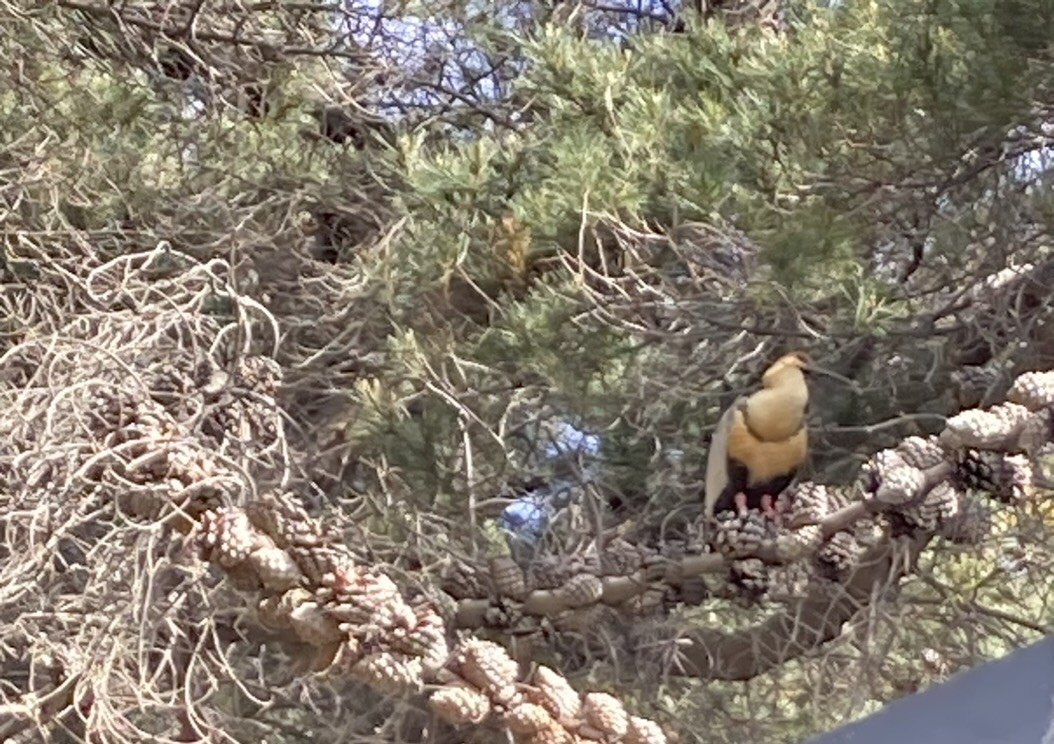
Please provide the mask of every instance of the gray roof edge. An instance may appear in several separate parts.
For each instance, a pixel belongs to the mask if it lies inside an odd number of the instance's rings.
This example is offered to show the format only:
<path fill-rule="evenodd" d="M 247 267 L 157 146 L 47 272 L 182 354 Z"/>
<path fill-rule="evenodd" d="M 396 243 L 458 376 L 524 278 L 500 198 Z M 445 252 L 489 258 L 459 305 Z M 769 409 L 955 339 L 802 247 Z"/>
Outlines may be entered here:
<path fill-rule="evenodd" d="M 1054 634 L 1000 658 L 960 672 L 943 682 L 894 701 L 867 717 L 810 740 L 804 744 L 911 744 L 923 737 L 927 744 L 1054 744 Z"/>

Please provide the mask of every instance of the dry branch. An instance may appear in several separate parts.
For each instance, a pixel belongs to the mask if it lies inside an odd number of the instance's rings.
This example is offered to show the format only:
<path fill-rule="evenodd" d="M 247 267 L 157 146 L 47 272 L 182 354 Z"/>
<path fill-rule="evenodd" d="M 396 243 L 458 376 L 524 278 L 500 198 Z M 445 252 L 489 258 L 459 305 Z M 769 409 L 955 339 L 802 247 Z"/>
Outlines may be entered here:
<path fill-rule="evenodd" d="M 1032 495 L 1031 466 L 1050 441 L 1054 372 L 1019 376 L 1006 404 L 953 416 L 940 438 L 913 437 L 872 457 L 861 485 L 839 489 L 804 483 L 787 495 L 789 523 L 777 530 L 740 517 L 721 521 L 702 552 L 675 559 L 620 541 L 609 541 L 599 561 L 582 561 L 555 585 L 540 590 L 514 562 L 498 558 L 473 584 L 492 587 L 491 593 L 454 599 L 436 588 L 412 596 L 377 566 L 364 565 L 341 536 L 317 524 L 282 485 L 289 473 L 282 418 L 274 399 L 282 371 L 266 357 L 275 342 L 275 321 L 260 306 L 232 289 L 223 260 L 199 263 L 164 246 L 95 266 L 81 282 L 64 273 L 78 315 L 63 328 L 25 338 L 4 355 L 5 452 L 0 467 L 9 501 L 4 516 L 9 549 L 22 557 L 4 568 L 3 607 L 16 609 L 59 551 L 68 556 L 70 576 L 79 576 L 83 609 L 120 589 L 135 597 L 154 584 L 177 587 L 178 576 L 157 570 L 165 564 L 193 577 L 176 536 L 191 532 L 203 556 L 226 572 L 233 585 L 254 597 L 259 622 L 291 643 L 304 668 L 361 681 L 389 695 L 425 695 L 432 709 L 452 724 L 505 726 L 525 743 L 602 738 L 609 741 L 658 742 L 665 736 L 653 722 L 633 717 L 610 695 L 574 693 L 559 673 L 543 668 L 524 671 L 496 644 L 470 638 L 455 640 L 456 629 L 544 616 L 560 621 L 600 603 L 636 615 L 661 608 L 661 598 L 693 577 L 718 572 L 743 575 L 744 566 L 805 563 L 811 567 L 806 594 L 761 624 L 738 634 L 702 629 L 688 635 L 682 674 L 725 679 L 747 679 L 836 637 L 844 623 L 910 572 L 920 552 L 936 534 L 959 540 L 977 539 L 985 522 L 962 491 L 977 487 L 1003 499 Z M 27 625 L 15 609 L 5 609 L 7 643 L 37 633 L 67 639 L 56 690 L 78 680 L 66 704 L 95 713 L 83 724 L 123 732 L 134 724 L 114 707 L 120 699 L 146 693 L 121 686 L 121 644 L 138 643 L 149 617 L 128 612 L 122 629 L 71 626 L 62 612 Z M 78 543 L 98 545 L 98 538 L 139 558 L 123 575 L 93 575 Z M 32 704 L 50 693 L 41 687 L 4 703 L 41 727 L 54 712 Z M 153 644 L 184 660 L 189 638 L 153 629 Z M 75 649 L 98 648 L 103 639 L 104 658 L 78 658 Z M 175 685 L 192 684 L 187 666 L 171 670 Z M 186 603 L 197 591 L 177 590 Z"/>
<path fill-rule="evenodd" d="M 287 641 L 302 667 L 366 683 L 388 695 L 424 693 L 439 716 L 454 723 L 501 723 L 524 741 L 570 741 L 589 732 L 613 741 L 664 742 L 656 724 L 629 715 L 615 698 L 597 693 L 579 697 L 557 673 L 542 669 L 524 673 L 500 646 L 471 638 L 451 644 L 453 626 L 442 619 L 441 606 L 421 595 L 411 600 L 379 567 L 363 567 L 340 536 L 315 524 L 291 492 L 279 488 L 290 472 L 283 420 L 274 397 L 282 372 L 270 358 L 276 338 L 274 320 L 261 306 L 232 288 L 229 266 L 219 258 L 201 264 L 163 244 L 154 250 L 90 267 L 83 281 L 66 272 L 76 313 L 64 327 L 28 335 L 3 355 L 5 416 L 0 428 L 7 449 L 0 462 L 5 501 L 6 548 L 20 557 L 3 567 L 3 641 L 29 649 L 34 637 L 53 637 L 64 658 L 53 685 L 71 693 L 62 703 L 82 712 L 81 727 L 118 736 L 145 724 L 122 713 L 122 701 L 145 705 L 154 690 L 129 683 L 144 674 L 170 676 L 173 689 L 201 689 L 190 659 L 204 639 L 194 635 L 189 606 L 204 601 L 210 583 L 188 563 L 181 536 L 195 529 L 194 541 L 240 591 L 255 594 L 258 620 Z M 67 579 L 81 582 L 54 611 L 28 619 L 22 609 L 31 590 L 45 580 L 56 552 L 68 554 Z M 33 687 L 2 705 L 21 713 L 16 729 L 47 728 L 57 714 L 42 702 L 56 699 L 49 687 Z M 137 659 L 124 651 L 144 642 L 172 664 L 135 670 Z M 78 623 L 101 603 L 112 603 L 114 620 L 102 626 Z M 159 596 L 185 609 L 165 621 L 151 614 Z M 197 729 L 192 708 L 181 711 L 186 736 Z M 113 550 L 134 558 L 114 572 Z M 213 662 L 209 673 L 234 674 Z M 95 657 L 76 657 L 84 649 L 94 649 Z"/>

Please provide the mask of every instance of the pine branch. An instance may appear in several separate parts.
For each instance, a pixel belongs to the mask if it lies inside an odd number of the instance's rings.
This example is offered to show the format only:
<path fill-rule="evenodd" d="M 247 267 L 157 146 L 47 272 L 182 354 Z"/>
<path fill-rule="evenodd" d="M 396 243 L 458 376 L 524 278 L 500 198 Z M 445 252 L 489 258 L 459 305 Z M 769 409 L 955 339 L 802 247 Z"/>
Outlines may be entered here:
<path fill-rule="evenodd" d="M 455 640 L 457 630 L 564 619 L 602 605 L 639 616 L 662 606 L 665 597 L 703 575 L 723 574 L 764 584 L 766 566 L 803 562 L 813 567 L 808 589 L 800 598 L 753 628 L 733 634 L 703 628 L 687 635 L 682 675 L 745 680 L 837 637 L 844 623 L 910 574 L 920 553 L 936 536 L 967 543 L 985 535 L 986 513 L 963 493 L 969 487 L 1001 500 L 1023 500 L 1036 494 L 1031 468 L 1053 439 L 1054 371 L 1019 376 L 1003 405 L 954 415 L 939 438 L 912 437 L 871 457 L 862 484 L 837 489 L 808 482 L 781 496 L 789 518 L 779 530 L 750 517 L 723 519 L 710 534 L 710 551 L 676 558 L 619 540 L 609 541 L 599 558 L 572 562 L 566 576 L 548 574 L 544 588 L 509 559 L 492 560 L 487 576 L 471 575 L 456 599 L 434 587 L 413 594 L 378 566 L 368 565 L 336 530 L 316 522 L 285 489 L 259 490 L 289 470 L 282 418 L 274 397 L 282 371 L 272 360 L 243 351 L 276 325 L 265 309 L 227 283 L 230 267 L 217 258 L 205 264 L 161 246 L 95 266 L 78 280 L 74 258 L 59 274 L 78 322 L 56 312 L 54 328 L 25 339 L 6 353 L 5 404 L 18 415 L 0 418 L 5 447 L 0 473 L 20 508 L 8 518 L 9 548 L 18 558 L 0 595 L 0 606 L 11 609 L 33 585 L 14 577 L 43 576 L 56 548 L 35 538 L 35 521 L 49 520 L 58 536 L 89 528 L 114 556 L 140 555 L 166 565 L 182 532 L 239 589 L 250 594 L 260 622 L 287 642 L 302 669 L 360 681 L 388 695 L 419 699 L 450 724 L 506 728 L 520 742 L 574 741 L 592 737 L 614 742 L 663 742 L 666 736 L 654 722 L 632 716 L 609 694 L 576 692 L 558 672 L 544 667 L 524 671 L 499 645 L 470 637 Z M 55 616 L 32 632 L 70 640 L 86 648 L 109 642 L 108 663 L 69 662 L 53 687 L 80 680 L 68 705 L 87 711 L 111 704 L 91 691 L 113 685 L 127 647 L 141 641 L 145 622 L 134 613 L 116 613 L 101 632 L 90 624 L 62 625 L 87 613 L 101 591 L 132 597 L 132 607 L 149 606 L 153 590 L 169 581 L 137 583 L 127 566 L 70 555 L 71 564 L 95 567 L 90 590 L 65 594 L 88 604 Z M 90 716 L 95 731 L 127 734 L 132 724 L 117 709 Z M 10 702 L 29 724 L 46 714 L 33 700 L 49 699 L 44 686 Z M 171 636 L 172 658 L 183 659 L 196 640 Z M 218 297 L 239 308 L 227 322 L 212 311 Z M 164 300 L 159 302 L 158 270 L 165 269 Z M 17 614 L 2 617 L 24 629 L 25 621 Z M 172 346 L 170 333 L 195 342 Z"/>

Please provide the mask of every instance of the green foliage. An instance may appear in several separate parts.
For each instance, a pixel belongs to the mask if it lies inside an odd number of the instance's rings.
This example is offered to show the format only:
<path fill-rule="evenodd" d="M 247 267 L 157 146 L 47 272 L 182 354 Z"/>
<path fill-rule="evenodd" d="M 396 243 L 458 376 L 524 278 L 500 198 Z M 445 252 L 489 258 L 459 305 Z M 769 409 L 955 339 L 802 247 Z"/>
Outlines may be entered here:
<path fill-rule="evenodd" d="M 530 230 L 529 261 L 594 255 L 600 214 L 638 229 L 651 224 L 665 229 L 685 220 L 731 221 L 760 246 L 767 279 L 744 294 L 758 306 L 783 299 L 840 308 L 835 326 L 877 334 L 910 315 L 911 308 L 886 281 L 871 275 L 877 213 L 869 207 L 886 183 L 910 176 L 936 178 L 975 144 L 979 127 L 998 132 L 1025 113 L 1039 83 L 1036 40 L 981 3 L 937 1 L 907 9 L 900 3 L 871 0 L 828 9 L 813 5 L 789 33 L 778 35 L 757 26 L 695 25 L 685 34 L 640 36 L 623 46 L 552 25 L 518 41 L 527 70 L 512 84 L 515 96 L 532 102 L 537 115 L 526 128 L 431 147 L 407 140 L 403 153 L 405 190 L 398 196 L 407 222 L 390 244 L 394 261 L 385 270 L 398 287 L 395 306 L 403 323 L 433 332 L 451 320 L 447 305 L 423 306 L 415 299 L 423 287 L 448 292 L 452 281 L 464 278 L 488 295 L 489 319 L 450 329 L 449 345 L 426 354 L 435 364 L 450 353 L 519 380 L 532 379 L 577 413 L 610 423 L 633 384 L 625 373 L 639 361 L 640 340 L 587 320 L 584 277 L 552 260 L 528 293 L 512 289 L 513 274 L 493 230 L 502 214 L 511 214 Z M 953 256 L 972 238 L 969 229 L 935 232 L 934 253 Z M 977 207 L 977 202 L 956 206 L 957 220 Z M 622 261 L 619 247 L 608 259 Z M 499 40 L 491 31 L 477 38 Z"/>
<path fill-rule="evenodd" d="M 903 83 L 914 87 L 915 103 L 953 138 L 970 134 L 980 128 L 1012 122 L 1031 101 L 1035 85 L 1041 82 L 1046 65 L 1035 65 L 1039 55 L 1048 54 L 1054 15 L 1048 2 L 1030 0 L 994 5 L 976 0 L 941 0 L 925 4 L 905 19 L 902 7 L 896 11 L 902 22 L 895 27 L 894 43 Z"/>
<path fill-rule="evenodd" d="M 516 84 L 519 93 L 533 98 L 547 115 L 524 132 L 424 156 L 410 166 L 409 180 L 427 204 L 440 197 L 468 213 L 512 208 L 541 237 L 559 239 L 576 232 L 583 210 L 619 215 L 631 222 L 667 222 L 675 212 L 682 219 L 733 217 L 766 248 L 777 278 L 787 283 L 808 282 L 809 267 L 822 262 L 828 271 L 843 273 L 859 258 L 866 229 L 848 213 L 871 193 L 865 186 L 947 154 L 984 123 L 1003 125 L 1025 109 L 1037 80 L 1025 75 L 1027 49 L 1014 50 L 1015 36 L 992 26 L 978 4 L 933 3 L 930 11 L 909 13 L 898 3 L 860 2 L 835 12 L 816 11 L 810 22 L 779 38 L 752 27 L 732 32 L 716 23 L 683 35 L 636 38 L 628 49 L 554 28 L 546 29 L 523 46 L 530 68 Z M 833 179 L 850 176 L 861 185 L 858 196 L 825 188 Z M 859 147 L 877 136 L 884 153 Z M 821 195 L 801 201 L 799 194 L 811 190 Z"/>
<path fill-rule="evenodd" d="M 212 81 L 220 93 L 198 114 L 186 111 L 188 85 L 126 61 L 70 60 L 18 42 L 33 26 L 20 20 L 0 43 L 8 59 L 25 59 L 26 85 L 0 82 L 0 141 L 22 188 L 0 256 L 11 274 L 23 260 L 21 237 L 30 233 L 108 253 L 135 251 L 164 239 L 199 256 L 236 256 L 261 277 L 260 300 L 279 318 L 291 399 L 310 401 L 296 413 L 312 454 L 327 447 L 312 396 L 327 400 L 325 428 L 367 476 L 339 485 L 337 496 L 367 500 L 362 529 L 402 546 L 422 530 L 454 551 L 501 547 L 491 524 L 473 509 L 527 469 L 526 443 L 553 418 L 565 417 L 603 435 L 602 485 L 636 508 L 655 501 L 697 504 L 705 444 L 721 403 L 753 378 L 757 363 L 790 342 L 849 357 L 866 342 L 880 345 L 866 361 L 875 420 L 917 409 L 946 393 L 919 347 L 955 344 L 931 320 L 978 266 L 1001 268 L 1004 257 L 1046 235 L 1054 206 L 1049 176 L 1019 189 L 1000 160 L 1009 130 L 1049 103 L 1054 6 L 1046 0 L 849 1 L 836 4 L 799 2 L 790 28 L 777 33 L 758 24 L 690 23 L 684 33 L 639 34 L 618 42 L 567 24 L 502 26 L 502 8 L 403 6 L 405 15 L 451 14 L 450 27 L 524 69 L 499 87 L 501 101 L 475 101 L 458 125 L 406 124 L 395 148 L 339 146 L 302 137 L 313 93 L 332 85 L 332 100 L 359 101 L 375 79 L 348 60 L 317 60 L 326 46 L 313 37 L 288 43 L 288 58 L 260 63 L 276 108 L 250 117 L 236 95 L 243 79 Z M 309 259 L 295 221 L 302 212 L 330 212 L 365 224 L 343 243 L 335 266 Z M 832 715 L 783 696 L 767 701 L 787 738 Z M 938 565 L 940 580 L 961 586 L 974 581 L 985 604 L 1019 602 L 978 579 L 983 560 L 964 567 Z M 758 251 L 756 270 L 737 272 L 713 258 L 736 234 Z M 824 426 L 867 427 L 857 397 L 823 408 Z M 836 659 L 787 671 L 797 685 L 811 672 L 837 688 L 849 663 Z M 928 283 L 911 284 L 899 277 L 919 244 L 931 265 Z M 81 29 L 48 9 L 57 48 L 76 48 Z M 855 713 L 894 692 L 884 681 L 866 695 L 838 689 Z M 723 240 L 674 239 L 654 247 L 686 225 L 718 226 Z M 749 718 L 754 702 L 742 690 L 729 693 L 730 711 Z M 290 30 L 281 9 L 257 14 L 261 28 Z M 675 474 L 663 456 L 680 449 L 690 466 Z M 754 741 L 774 739 L 773 728 L 759 722 Z M 911 643 L 901 642 L 897 667 L 908 666 Z M 1002 640 L 984 641 L 978 654 L 1001 650 Z"/>

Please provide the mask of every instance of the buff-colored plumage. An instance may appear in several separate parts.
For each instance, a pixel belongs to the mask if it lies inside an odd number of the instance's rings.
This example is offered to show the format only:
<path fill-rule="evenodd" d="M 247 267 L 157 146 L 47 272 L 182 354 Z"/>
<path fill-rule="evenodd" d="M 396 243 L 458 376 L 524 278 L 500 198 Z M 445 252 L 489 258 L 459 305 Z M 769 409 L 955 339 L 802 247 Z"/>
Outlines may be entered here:
<path fill-rule="evenodd" d="M 806 422 L 809 394 L 804 372 L 810 365 L 809 358 L 800 352 L 780 357 L 762 376 L 762 389 L 749 396 L 740 397 L 721 417 L 712 439 L 708 457 L 704 501 L 707 515 L 736 508 L 736 494 L 743 494 L 747 507 L 760 508 L 765 497 L 774 498 L 790 484 L 804 463 L 808 453 L 808 433 Z"/>

